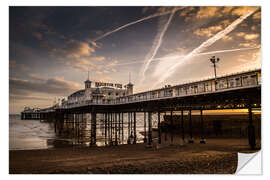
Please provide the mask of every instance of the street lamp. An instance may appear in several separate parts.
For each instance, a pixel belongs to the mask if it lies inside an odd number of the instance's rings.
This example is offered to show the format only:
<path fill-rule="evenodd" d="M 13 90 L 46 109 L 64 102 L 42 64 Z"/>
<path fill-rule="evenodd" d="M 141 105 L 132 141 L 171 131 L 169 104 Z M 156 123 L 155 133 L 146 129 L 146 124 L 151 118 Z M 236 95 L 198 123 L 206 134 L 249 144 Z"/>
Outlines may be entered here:
<path fill-rule="evenodd" d="M 216 76 L 216 63 L 218 63 L 220 59 L 215 57 L 216 56 L 212 56 L 210 59 L 210 62 L 213 63 L 214 70 L 215 80 L 215 90 L 216 88 L 216 83 L 217 85 Z"/>

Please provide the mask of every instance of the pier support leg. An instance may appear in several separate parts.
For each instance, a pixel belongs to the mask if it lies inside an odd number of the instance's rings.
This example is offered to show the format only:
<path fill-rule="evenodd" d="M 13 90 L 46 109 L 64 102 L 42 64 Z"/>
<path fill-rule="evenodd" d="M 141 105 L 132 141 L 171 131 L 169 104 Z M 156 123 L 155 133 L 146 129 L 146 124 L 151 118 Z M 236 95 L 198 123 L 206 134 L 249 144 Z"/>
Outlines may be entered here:
<path fill-rule="evenodd" d="M 117 147 L 118 143 L 118 135 L 117 137 L 118 133 L 118 124 L 117 120 L 118 122 L 117 117 L 117 113 L 113 114 L 115 115 L 115 121 L 114 119 L 115 129 L 114 127 L 115 131 L 115 144 Z"/>
<path fill-rule="evenodd" d="M 133 126 L 134 134 L 134 139 L 133 144 L 136 144 L 137 139 L 136 132 L 136 112 L 134 112 L 133 116 L 134 114 L 133 119 L 133 125 L 134 127 Z"/>
<path fill-rule="evenodd" d="M 192 131 L 193 131 L 192 122 L 192 110 L 189 110 L 189 130 L 190 138 L 188 142 L 190 143 L 194 143 Z"/>
<path fill-rule="evenodd" d="M 107 121 L 108 121 L 107 117 L 108 113 L 105 113 L 104 115 L 104 119 L 105 123 L 104 121 L 105 125 L 105 145 L 107 145 Z"/>
<path fill-rule="evenodd" d="M 164 140 L 166 143 L 167 139 L 168 127 L 167 121 L 165 124 L 165 135 Z M 168 117 L 166 115 L 166 111 L 165 113 L 165 117 Z"/>
<path fill-rule="evenodd" d="M 131 143 L 130 140 L 130 134 L 131 136 L 130 127 L 130 120 L 131 122 L 130 112 L 128 112 L 128 136 L 127 143 L 130 144 Z"/>
<path fill-rule="evenodd" d="M 112 113 L 109 113 L 109 132 L 110 136 L 109 141 L 109 145 L 112 145 Z"/>
<path fill-rule="evenodd" d="M 96 112 L 92 112 L 91 115 L 91 146 L 95 146 L 96 144 Z"/>
<path fill-rule="evenodd" d="M 152 112 L 148 112 L 148 146 L 152 146 Z"/>
<path fill-rule="evenodd" d="M 158 143 L 161 144 L 161 131 L 160 118 L 160 112 L 158 112 Z"/>
<path fill-rule="evenodd" d="M 184 112 L 185 111 L 181 110 L 181 123 L 182 137 L 182 144 L 186 143 L 185 142 L 185 138 L 184 140 L 185 137 L 184 126 Z"/>
<path fill-rule="evenodd" d="M 121 116 L 121 121 L 122 127 L 121 125 L 122 131 L 122 144 L 124 141 L 124 114 L 123 111 L 121 114 L 122 118 Z"/>
<path fill-rule="evenodd" d="M 144 143 L 148 142 L 147 141 L 146 134 L 146 112 L 144 112 Z"/>
<path fill-rule="evenodd" d="M 118 115 L 118 139 L 119 139 L 118 143 L 121 144 L 120 141 L 121 143 L 121 129 L 122 131 L 121 124 L 121 113 L 116 114 Z"/>
<path fill-rule="evenodd" d="M 252 109 L 250 106 L 248 109 L 249 118 L 248 133 L 248 138 L 250 147 L 253 151 L 255 149 L 256 145 L 255 129 L 253 122 L 252 115 Z"/>
<path fill-rule="evenodd" d="M 204 130 L 203 115 L 203 111 L 201 108 L 200 113 L 201 127 L 201 138 L 200 143 L 202 144 L 206 144 L 206 141 L 204 135 Z"/>
<path fill-rule="evenodd" d="M 171 139 L 171 144 L 173 144 L 173 143 L 174 138 L 173 140 L 174 136 L 173 138 L 174 134 L 173 130 L 174 132 L 173 121 L 173 111 L 171 111 L 170 116 L 170 129 L 171 133 L 170 131 Z"/>

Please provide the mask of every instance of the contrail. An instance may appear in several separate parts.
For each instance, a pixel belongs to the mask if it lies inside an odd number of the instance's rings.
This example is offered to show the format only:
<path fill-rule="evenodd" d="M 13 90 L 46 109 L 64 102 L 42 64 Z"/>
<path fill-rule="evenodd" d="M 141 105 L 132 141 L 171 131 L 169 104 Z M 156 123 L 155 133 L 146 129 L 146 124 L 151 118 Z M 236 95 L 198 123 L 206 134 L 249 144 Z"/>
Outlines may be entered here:
<path fill-rule="evenodd" d="M 162 82 L 174 73 L 177 67 L 183 64 L 190 58 L 196 54 L 200 53 L 201 52 L 214 43 L 218 40 L 222 38 L 233 30 L 243 21 L 257 10 L 258 9 L 256 9 L 252 11 L 243 15 L 239 18 L 236 20 L 226 28 L 215 35 L 201 44 L 200 46 L 196 48 L 184 57 L 183 58 L 183 59 L 171 67 L 160 77 L 158 81 L 154 86 L 155 86 Z"/>
<path fill-rule="evenodd" d="M 261 47 L 252 47 L 248 48 L 244 48 L 232 49 L 222 50 L 206 52 L 197 54 L 193 55 L 195 56 L 206 55 L 213 54 L 224 53 L 231 52 L 242 51 L 249 50 L 258 49 Z M 152 61 L 150 62 L 162 61 L 166 60 L 171 57 L 173 56 L 175 58 L 173 59 L 185 57 L 184 55 L 173 55 L 171 56 L 167 56 L 165 57 L 152 59 Z M 144 63 L 144 60 L 140 61 L 138 61 L 123 63 L 116 64 L 117 66 L 128 65 L 135 64 L 139 64 Z"/>
<path fill-rule="evenodd" d="M 162 42 L 164 35 L 168 28 L 169 24 L 170 24 L 173 17 L 176 11 L 176 9 L 175 7 L 172 11 L 172 12 L 169 17 L 167 22 L 161 32 L 157 34 L 156 39 L 155 37 L 154 43 L 151 50 L 146 57 L 146 58 L 141 71 L 140 74 L 141 79 L 139 85 L 145 78 L 145 73 L 149 66 L 151 62 L 155 56 Z"/>
<path fill-rule="evenodd" d="M 175 13 L 175 11 L 185 8 L 186 7 L 180 7 L 182 8 L 177 8 L 173 10 L 168 11 L 160 13 L 157 13 L 143 18 L 129 23 L 119 27 L 102 35 L 98 37 L 91 41 L 95 42 L 104 38 L 109 35 L 118 31 L 134 24 L 136 24 L 143 21 L 154 18 L 160 16 L 166 15 L 171 13 Z"/>

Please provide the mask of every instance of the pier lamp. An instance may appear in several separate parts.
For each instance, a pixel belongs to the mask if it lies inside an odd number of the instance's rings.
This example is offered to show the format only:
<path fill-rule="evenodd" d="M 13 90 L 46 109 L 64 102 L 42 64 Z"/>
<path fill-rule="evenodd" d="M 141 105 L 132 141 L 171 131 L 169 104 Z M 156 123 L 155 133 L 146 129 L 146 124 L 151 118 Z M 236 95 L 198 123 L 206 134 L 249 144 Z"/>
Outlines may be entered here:
<path fill-rule="evenodd" d="M 217 57 L 217 58 L 214 56 L 213 55 L 210 59 L 210 62 L 213 63 L 214 70 L 215 80 L 215 89 L 216 87 L 217 82 L 216 79 L 216 63 L 218 63 L 220 59 Z"/>

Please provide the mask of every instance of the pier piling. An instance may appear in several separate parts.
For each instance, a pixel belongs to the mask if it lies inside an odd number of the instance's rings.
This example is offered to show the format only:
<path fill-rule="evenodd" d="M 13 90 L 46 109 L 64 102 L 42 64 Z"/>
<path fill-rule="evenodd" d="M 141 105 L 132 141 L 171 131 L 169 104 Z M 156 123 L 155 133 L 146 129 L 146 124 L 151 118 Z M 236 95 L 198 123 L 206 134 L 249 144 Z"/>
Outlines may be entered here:
<path fill-rule="evenodd" d="M 206 142 L 204 135 L 204 129 L 203 116 L 203 111 L 204 110 L 200 109 L 200 113 L 201 127 L 201 139 L 200 143 L 203 144 L 207 143 Z"/>
<path fill-rule="evenodd" d="M 96 112 L 92 112 L 91 115 L 91 146 L 95 146 L 96 144 Z"/>
<path fill-rule="evenodd" d="M 151 146 L 152 146 L 152 112 L 148 112 L 148 145 Z"/>
<path fill-rule="evenodd" d="M 194 143 L 193 137 L 193 133 L 192 130 L 193 132 L 192 121 L 192 111 L 190 108 L 189 113 L 189 130 L 190 138 L 188 142 L 190 143 Z"/>
<path fill-rule="evenodd" d="M 253 122 L 252 115 L 252 109 L 250 106 L 248 109 L 249 122 L 248 129 L 248 138 L 250 147 L 253 151 L 255 149 L 256 145 L 255 129 Z"/>
<path fill-rule="evenodd" d="M 161 144 L 161 132 L 160 119 L 160 111 L 158 111 L 158 143 Z"/>
<path fill-rule="evenodd" d="M 133 126 L 134 125 L 133 129 L 134 133 L 134 139 L 133 144 L 136 144 L 137 139 L 136 132 L 136 111 L 134 111 L 133 116 L 134 114 L 133 119 L 133 124 L 134 122 Z"/>

